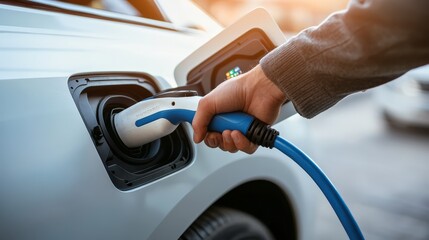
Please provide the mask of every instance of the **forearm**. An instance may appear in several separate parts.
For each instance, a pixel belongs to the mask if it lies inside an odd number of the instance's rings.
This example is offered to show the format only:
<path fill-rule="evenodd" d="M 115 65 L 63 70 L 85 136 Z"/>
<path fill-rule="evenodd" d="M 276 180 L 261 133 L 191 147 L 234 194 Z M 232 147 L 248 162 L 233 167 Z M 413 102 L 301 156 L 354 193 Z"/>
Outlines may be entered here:
<path fill-rule="evenodd" d="M 305 117 L 310 118 L 327 109 L 349 94 L 367 89 L 382 84 L 395 78 L 412 68 L 429 63 L 429 35 L 428 24 L 429 20 L 427 12 L 429 8 L 428 1 L 388 1 L 375 0 L 362 3 L 355 1 L 351 3 L 348 10 L 333 15 L 318 27 L 307 29 L 263 58 L 260 63 L 265 74 L 282 89 L 288 99 L 293 102 L 298 112 Z"/>

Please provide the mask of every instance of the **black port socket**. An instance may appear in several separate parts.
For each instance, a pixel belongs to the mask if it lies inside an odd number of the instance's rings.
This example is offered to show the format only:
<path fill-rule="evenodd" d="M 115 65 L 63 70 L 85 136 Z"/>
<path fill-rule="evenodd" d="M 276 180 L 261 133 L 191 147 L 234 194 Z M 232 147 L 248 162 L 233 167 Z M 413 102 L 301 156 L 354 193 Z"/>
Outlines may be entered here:
<path fill-rule="evenodd" d="M 135 99 L 122 95 L 108 95 L 99 104 L 97 110 L 97 119 L 99 123 L 105 139 L 115 154 L 126 162 L 138 164 L 147 163 L 153 161 L 160 148 L 160 139 L 156 140 L 153 142 L 134 148 L 129 148 L 122 143 L 114 128 L 114 124 L 113 120 L 115 115 L 125 109 L 137 103 Z"/>
<path fill-rule="evenodd" d="M 154 96 L 159 90 L 153 77 L 147 74 L 125 73 L 102 73 L 98 74 L 89 74 L 75 75 L 70 78 L 68 83 L 70 91 L 108 174 L 114 185 L 121 190 L 129 190 L 165 176 L 181 169 L 190 163 L 192 155 L 190 141 L 183 127 L 179 126 L 173 133 L 147 144 L 134 148 L 129 148 L 122 143 L 113 126 L 114 115 L 145 98 Z"/>

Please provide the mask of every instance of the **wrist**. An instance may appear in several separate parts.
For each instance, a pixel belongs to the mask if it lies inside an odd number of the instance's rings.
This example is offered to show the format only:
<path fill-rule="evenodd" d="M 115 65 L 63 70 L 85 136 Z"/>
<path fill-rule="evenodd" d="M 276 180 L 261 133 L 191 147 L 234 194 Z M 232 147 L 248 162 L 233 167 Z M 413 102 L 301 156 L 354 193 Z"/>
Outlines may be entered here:
<path fill-rule="evenodd" d="M 254 80 L 255 85 L 254 86 L 255 90 L 262 89 L 263 89 L 269 94 L 276 99 L 277 99 L 283 103 L 287 101 L 286 95 L 285 94 L 280 87 L 267 77 L 262 69 L 262 68 L 259 64 L 249 72 Z"/>

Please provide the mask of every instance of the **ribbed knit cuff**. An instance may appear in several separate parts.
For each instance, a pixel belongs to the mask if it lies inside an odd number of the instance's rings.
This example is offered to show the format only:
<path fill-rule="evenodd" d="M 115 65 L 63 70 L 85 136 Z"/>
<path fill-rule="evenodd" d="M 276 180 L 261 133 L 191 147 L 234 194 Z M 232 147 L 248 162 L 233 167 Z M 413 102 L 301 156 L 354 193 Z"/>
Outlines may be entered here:
<path fill-rule="evenodd" d="M 335 104 L 338 100 L 333 99 L 323 87 L 321 82 L 316 78 L 306 65 L 305 59 L 300 54 L 298 48 L 294 45 L 293 41 L 289 41 L 268 54 L 260 60 L 260 65 L 266 76 L 278 86 L 282 89 L 288 99 L 293 102 L 295 108 L 299 114 L 306 118 L 311 118 Z"/>

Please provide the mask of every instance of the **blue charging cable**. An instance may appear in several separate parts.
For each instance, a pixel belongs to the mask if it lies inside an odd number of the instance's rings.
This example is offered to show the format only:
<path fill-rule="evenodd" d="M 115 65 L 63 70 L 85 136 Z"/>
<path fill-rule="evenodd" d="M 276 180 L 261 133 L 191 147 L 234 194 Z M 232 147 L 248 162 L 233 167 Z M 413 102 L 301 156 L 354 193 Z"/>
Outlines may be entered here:
<path fill-rule="evenodd" d="M 208 131 L 222 132 L 225 130 L 238 130 L 252 142 L 261 146 L 270 148 L 274 147 L 289 157 L 294 161 L 311 177 L 321 190 L 334 210 L 350 239 L 355 240 L 365 239 L 350 211 L 340 195 L 332 183 L 319 167 L 306 154 L 289 142 L 279 136 L 278 131 L 274 130 L 267 124 L 250 115 L 240 112 L 234 112 L 215 115 L 208 127 Z M 137 120 L 135 124 L 137 128 L 160 119 L 167 119 L 172 125 L 177 125 L 182 122 L 187 122 L 192 123 L 196 111 L 185 109 L 171 109 L 167 110 L 163 110 Z"/>
<path fill-rule="evenodd" d="M 365 239 L 357 223 L 353 217 L 351 212 L 338 192 L 335 187 L 324 173 L 318 166 L 315 162 L 298 148 L 280 136 L 276 136 L 274 143 L 274 147 L 289 157 L 299 165 L 314 181 L 318 186 L 323 193 L 334 210 L 345 230 L 350 239 L 354 240 Z"/>
<path fill-rule="evenodd" d="M 230 113 L 220 114 L 214 117 L 208 129 L 212 131 L 222 132 L 225 130 L 238 130 L 243 134 L 251 141 L 259 145 L 270 148 L 274 147 L 289 157 L 294 161 L 311 177 L 321 190 L 334 210 L 350 239 L 355 240 L 365 239 L 358 225 L 344 201 L 334 186 L 328 178 L 315 162 L 298 148 L 278 135 L 280 134 L 268 125 L 257 119 L 247 114 L 235 112 L 237 113 Z"/>

